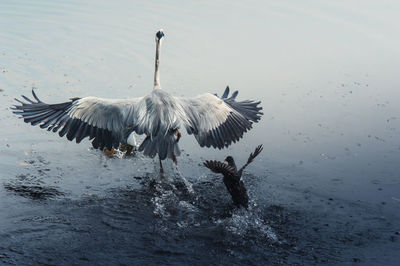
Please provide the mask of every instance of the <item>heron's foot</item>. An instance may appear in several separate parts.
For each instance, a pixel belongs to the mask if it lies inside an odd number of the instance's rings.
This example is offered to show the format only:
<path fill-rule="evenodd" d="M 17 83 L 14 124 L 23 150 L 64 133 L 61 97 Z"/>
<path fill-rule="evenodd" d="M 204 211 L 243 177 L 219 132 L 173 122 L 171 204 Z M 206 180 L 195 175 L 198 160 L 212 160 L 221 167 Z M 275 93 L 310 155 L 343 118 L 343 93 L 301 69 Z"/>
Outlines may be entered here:
<path fill-rule="evenodd" d="M 110 156 L 108 157 L 113 157 L 115 154 L 115 150 L 113 148 L 110 150 L 109 151 L 106 147 L 103 151 L 105 155 Z"/>
<path fill-rule="evenodd" d="M 120 151 L 125 153 L 125 156 L 129 156 L 134 155 L 137 150 L 137 147 L 135 146 L 133 146 L 129 144 L 121 144 L 119 147 L 119 149 Z"/>

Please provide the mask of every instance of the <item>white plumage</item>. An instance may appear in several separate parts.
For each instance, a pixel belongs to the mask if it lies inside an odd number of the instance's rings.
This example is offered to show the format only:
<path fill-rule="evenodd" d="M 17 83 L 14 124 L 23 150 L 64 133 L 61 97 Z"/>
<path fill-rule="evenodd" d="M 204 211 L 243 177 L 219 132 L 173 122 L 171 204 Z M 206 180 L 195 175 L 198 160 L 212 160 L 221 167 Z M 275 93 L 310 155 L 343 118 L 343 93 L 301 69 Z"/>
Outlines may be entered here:
<path fill-rule="evenodd" d="M 36 102 L 22 95 L 26 102 L 17 100 L 21 105 L 14 106 L 14 112 L 24 118 L 25 122 L 45 128 L 54 132 L 59 131 L 60 136 L 65 136 L 70 140 L 75 139 L 78 144 L 85 136 L 92 140 L 93 147 L 102 149 L 116 147 L 120 144 L 126 144 L 129 136 L 134 132 L 140 135 L 145 133 L 146 137 L 138 149 L 151 158 L 158 154 L 160 160 L 167 158 L 175 160 L 179 153 L 178 142 L 180 137 L 179 128 L 185 128 L 188 134 L 193 134 L 200 145 L 217 148 L 223 148 L 240 139 L 244 133 L 252 127 L 252 122 L 257 122 L 262 114 L 259 102 L 249 101 L 236 102 L 237 90 L 229 98 L 229 86 L 221 97 L 208 93 L 203 94 L 193 98 L 175 97 L 161 89 L 159 77 L 159 57 L 161 44 L 164 34 L 162 30 L 156 32 L 156 53 L 154 87 L 151 93 L 143 97 L 127 99 L 106 99 L 94 97 L 74 98 L 68 102 L 56 104 L 47 104 L 38 99 L 34 91 L 32 93 Z"/>

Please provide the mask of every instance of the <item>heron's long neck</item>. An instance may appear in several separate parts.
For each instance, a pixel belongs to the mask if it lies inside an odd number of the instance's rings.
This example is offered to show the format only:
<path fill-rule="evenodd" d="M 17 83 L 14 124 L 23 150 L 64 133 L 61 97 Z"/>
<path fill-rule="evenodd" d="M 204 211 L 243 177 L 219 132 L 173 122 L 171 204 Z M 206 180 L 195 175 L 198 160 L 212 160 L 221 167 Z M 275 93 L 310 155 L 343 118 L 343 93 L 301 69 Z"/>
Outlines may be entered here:
<path fill-rule="evenodd" d="M 154 84 L 154 89 L 159 89 L 161 88 L 160 81 L 159 66 L 160 56 L 161 40 L 159 40 L 156 45 L 156 49 L 155 64 Z"/>

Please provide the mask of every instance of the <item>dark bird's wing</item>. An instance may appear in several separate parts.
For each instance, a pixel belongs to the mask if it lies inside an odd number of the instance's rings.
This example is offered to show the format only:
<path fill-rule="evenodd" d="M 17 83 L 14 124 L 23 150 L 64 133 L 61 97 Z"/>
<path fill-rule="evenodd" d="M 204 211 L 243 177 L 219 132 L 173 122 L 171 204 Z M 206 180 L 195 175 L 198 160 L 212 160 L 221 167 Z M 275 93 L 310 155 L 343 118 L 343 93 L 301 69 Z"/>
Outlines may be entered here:
<path fill-rule="evenodd" d="M 238 175 L 235 169 L 227 164 L 221 162 L 215 161 L 205 161 L 204 165 L 216 173 L 222 173 L 224 177 L 223 181 L 227 189 L 230 194 L 235 205 L 241 206 L 248 207 L 248 197 L 246 189 L 243 182 Z"/>
<path fill-rule="evenodd" d="M 232 168 L 232 167 L 227 164 L 217 161 L 213 160 L 215 161 L 205 161 L 204 164 L 205 166 L 215 173 L 220 173 L 224 175 L 224 176 L 228 176 L 229 175 L 234 176 L 236 173 L 235 169 Z"/>
<path fill-rule="evenodd" d="M 66 135 L 67 139 L 71 141 L 75 139 L 77 143 L 86 137 L 93 139 L 92 143 L 93 147 L 102 149 L 106 147 L 109 149 L 116 147 L 121 143 L 125 143 L 127 138 L 137 125 L 136 114 L 141 110 L 136 110 L 139 102 L 141 98 L 125 99 L 117 100 L 92 97 L 78 98 L 74 98 L 67 102 L 55 104 L 48 104 L 41 101 L 32 89 L 34 101 L 25 96 L 21 96 L 26 102 L 16 99 L 20 104 L 13 107 L 13 112 L 23 118 L 25 122 L 34 125 L 40 124 L 40 128 L 45 128 L 49 131 L 57 132 L 60 128 L 59 134 L 61 137 Z"/>
<path fill-rule="evenodd" d="M 182 106 L 185 117 L 184 126 L 186 127 L 188 134 L 193 134 L 201 147 L 205 146 L 208 147 L 212 146 L 220 149 L 228 146 L 233 142 L 239 141 L 243 134 L 252 128 L 252 123 L 260 120 L 262 113 L 262 107 L 259 106 L 260 102 L 246 100 L 240 102 L 235 100 L 238 93 L 236 90 L 229 98 L 229 87 L 227 87 L 221 98 L 215 95 L 208 93 L 203 94 L 193 98 L 176 97 Z"/>
<path fill-rule="evenodd" d="M 260 154 L 263 149 L 262 145 L 258 145 L 260 146 L 257 146 L 254 152 L 250 154 L 250 155 L 246 164 L 238 171 L 238 175 L 241 176 L 243 171 L 254 159 L 256 157 Z"/>
<path fill-rule="evenodd" d="M 235 205 L 241 206 L 248 207 L 248 197 L 246 189 L 243 182 L 238 175 L 235 169 L 227 164 L 221 162 L 215 161 L 207 161 L 203 164 L 207 167 L 212 171 L 216 173 L 222 173 L 224 177 L 224 183 L 227 189 L 230 194 Z"/>

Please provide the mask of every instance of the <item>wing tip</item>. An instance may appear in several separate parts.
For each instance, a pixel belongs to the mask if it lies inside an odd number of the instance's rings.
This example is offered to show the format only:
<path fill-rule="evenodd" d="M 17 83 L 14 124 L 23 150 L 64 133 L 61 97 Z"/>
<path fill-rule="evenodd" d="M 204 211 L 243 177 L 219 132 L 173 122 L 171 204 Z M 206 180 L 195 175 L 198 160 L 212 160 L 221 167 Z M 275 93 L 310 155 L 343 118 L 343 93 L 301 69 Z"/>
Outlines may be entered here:
<path fill-rule="evenodd" d="M 222 96 L 221 95 L 221 99 L 226 99 L 228 97 L 230 89 L 229 86 L 227 86 Z"/>

